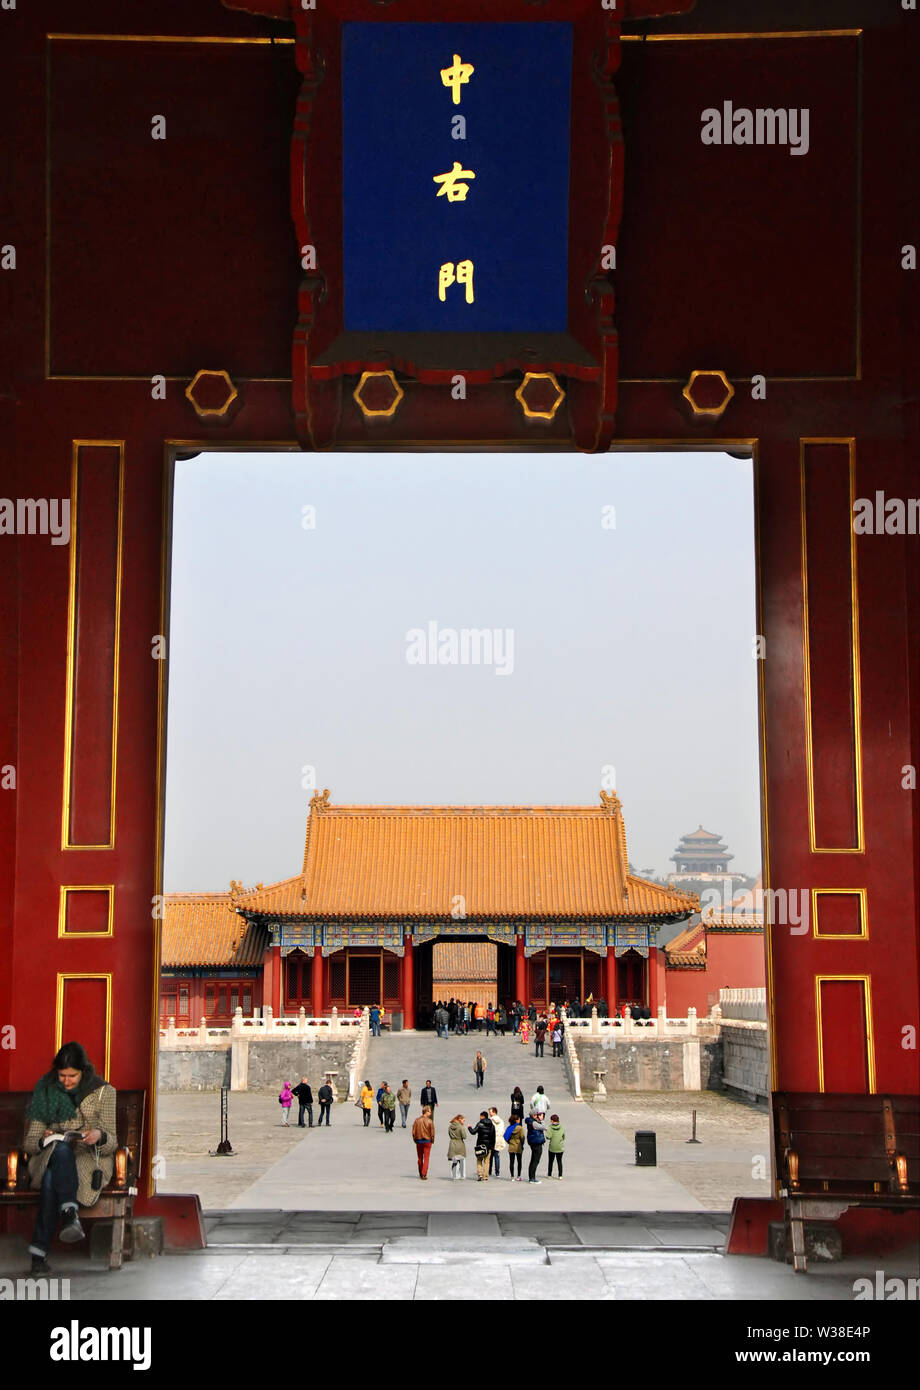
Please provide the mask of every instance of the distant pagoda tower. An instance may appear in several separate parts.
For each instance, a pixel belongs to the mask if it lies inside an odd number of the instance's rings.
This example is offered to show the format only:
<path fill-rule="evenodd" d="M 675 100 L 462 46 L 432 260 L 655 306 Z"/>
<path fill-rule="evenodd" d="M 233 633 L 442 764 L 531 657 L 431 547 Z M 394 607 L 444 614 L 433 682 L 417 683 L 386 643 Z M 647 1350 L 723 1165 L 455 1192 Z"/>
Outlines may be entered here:
<path fill-rule="evenodd" d="M 700 825 L 696 831 L 682 836 L 675 853 L 670 857 L 676 868 L 669 878 L 690 876 L 695 878 L 704 875 L 716 875 L 727 876 L 729 872 L 728 864 L 733 857 L 719 836 L 707 831 Z"/>

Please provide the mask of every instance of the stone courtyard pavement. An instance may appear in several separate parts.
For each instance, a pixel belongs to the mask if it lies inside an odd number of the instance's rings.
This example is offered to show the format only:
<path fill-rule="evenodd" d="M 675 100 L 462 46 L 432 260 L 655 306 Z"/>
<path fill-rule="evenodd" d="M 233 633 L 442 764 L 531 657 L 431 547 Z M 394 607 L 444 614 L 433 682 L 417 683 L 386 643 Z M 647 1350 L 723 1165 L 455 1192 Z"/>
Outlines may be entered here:
<path fill-rule="evenodd" d="M 219 1137 L 219 1102 L 216 1094 L 178 1093 L 159 1097 L 158 1145 L 161 1191 L 199 1192 L 205 1209 L 349 1212 L 606 1212 L 729 1212 L 734 1195 L 767 1195 L 768 1179 L 751 1176 L 761 1167 L 768 1174 L 769 1131 L 766 1113 L 714 1093 L 622 1094 L 599 1106 L 573 1101 L 560 1059 L 537 1058 L 513 1038 L 436 1038 L 430 1033 L 386 1035 L 371 1042 L 366 1071 L 375 1089 L 384 1078 L 395 1088 L 407 1076 L 414 1094 L 409 1123 L 419 1112 L 418 1095 L 429 1076 L 438 1090 L 437 1133 L 427 1183 L 419 1183 L 410 1134 L 399 1126 L 389 1136 L 379 1127 L 375 1109 L 368 1131 L 352 1103 L 335 1105 L 330 1128 L 307 1130 L 281 1127 L 276 1093 L 235 1093 L 229 1097 L 229 1135 L 238 1156 L 217 1160 L 207 1156 Z M 495 1104 L 507 1119 L 511 1089 L 517 1082 L 528 1099 L 540 1082 L 566 1129 L 565 1179 L 548 1181 L 543 1158 L 540 1188 L 509 1182 L 506 1155 L 500 1179 L 478 1185 L 469 1140 L 466 1182 L 452 1182 L 447 1157 L 447 1120 L 460 1112 L 472 1123 L 481 1109 Z M 658 1133 L 658 1167 L 635 1166 L 634 1130 L 653 1129 Z M 480 1045 L 487 1059 L 486 1086 L 476 1090 L 471 1063 Z M 698 1107 L 700 1145 L 688 1145 L 691 1108 Z"/>

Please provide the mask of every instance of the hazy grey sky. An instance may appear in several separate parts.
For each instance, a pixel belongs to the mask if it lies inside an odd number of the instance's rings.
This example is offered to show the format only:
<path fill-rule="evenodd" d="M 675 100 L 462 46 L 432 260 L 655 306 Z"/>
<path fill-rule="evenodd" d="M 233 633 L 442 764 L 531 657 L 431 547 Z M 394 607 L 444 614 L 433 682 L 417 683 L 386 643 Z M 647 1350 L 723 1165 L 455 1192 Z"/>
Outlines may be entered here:
<path fill-rule="evenodd" d="M 760 858 L 752 464 L 715 454 L 207 454 L 177 464 L 170 632 L 165 884 L 167 891 L 225 890 L 231 880 L 272 882 L 300 872 L 309 791 L 303 785 L 305 766 L 336 803 L 596 804 L 604 768 L 613 765 L 625 812 L 630 860 L 664 873 L 680 836 L 701 824 L 727 839 L 736 871 L 757 874 Z M 510 629 L 514 646 L 498 652 L 507 675 L 492 665 L 409 664 L 407 632 L 449 629 Z"/>

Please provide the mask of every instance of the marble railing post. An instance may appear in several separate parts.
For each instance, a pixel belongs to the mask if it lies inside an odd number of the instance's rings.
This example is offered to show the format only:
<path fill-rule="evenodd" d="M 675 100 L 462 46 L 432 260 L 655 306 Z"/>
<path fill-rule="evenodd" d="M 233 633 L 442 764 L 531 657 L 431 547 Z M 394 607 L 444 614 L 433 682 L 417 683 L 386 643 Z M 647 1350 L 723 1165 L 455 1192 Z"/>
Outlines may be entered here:
<path fill-rule="evenodd" d="M 592 1006 L 591 1012 L 590 1029 L 590 1033 L 592 1037 L 596 1037 L 600 1035 L 600 1027 L 597 1006 Z"/>
<path fill-rule="evenodd" d="M 697 1036 L 697 1011 L 695 1007 L 691 1005 L 688 1009 L 688 1032 L 689 1036 Z"/>
<path fill-rule="evenodd" d="M 207 1033 L 207 1026 L 205 1017 L 203 1015 L 200 1020 L 198 1031 L 198 1042 L 206 1045 L 208 1036 Z"/>
<path fill-rule="evenodd" d="M 166 1037 L 166 1046 L 174 1046 L 176 1041 L 175 1017 L 171 1016 L 167 1020 Z"/>

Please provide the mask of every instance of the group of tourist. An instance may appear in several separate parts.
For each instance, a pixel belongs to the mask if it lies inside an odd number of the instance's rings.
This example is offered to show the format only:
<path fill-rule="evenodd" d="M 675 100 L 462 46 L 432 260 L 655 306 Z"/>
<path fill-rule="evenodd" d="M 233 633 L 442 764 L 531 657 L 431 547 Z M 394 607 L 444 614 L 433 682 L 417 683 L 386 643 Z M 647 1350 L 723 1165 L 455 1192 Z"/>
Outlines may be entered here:
<path fill-rule="evenodd" d="M 529 1149 L 528 1184 L 539 1185 L 541 1180 L 537 1175 L 544 1150 L 548 1151 L 548 1177 L 552 1177 L 555 1166 L 561 1181 L 565 1143 L 565 1131 L 557 1113 L 552 1113 L 546 1123 L 549 1101 L 540 1085 L 530 1100 L 528 1114 L 524 1114 L 525 1100 L 519 1086 L 511 1094 L 510 1114 L 505 1122 L 495 1105 L 481 1111 L 475 1123 L 469 1125 L 464 1114 L 458 1113 L 449 1121 L 447 1157 L 451 1166 L 451 1178 L 456 1181 L 466 1178 L 467 1135 L 472 1135 L 478 1182 L 487 1182 L 491 1176 L 501 1177 L 501 1154 L 507 1150 L 510 1181 L 522 1182 L 523 1148 Z M 418 1172 L 421 1180 L 427 1180 L 429 1160 L 436 1136 L 432 1107 L 424 1105 L 421 1116 L 412 1125 L 412 1138 L 416 1145 Z"/>
<path fill-rule="evenodd" d="M 467 1134 L 473 1136 L 478 1182 L 501 1176 L 501 1153 L 508 1151 L 510 1180 L 522 1181 L 522 1159 L 525 1143 L 529 1149 L 528 1182 L 537 1184 L 541 1181 L 537 1176 L 544 1146 L 549 1154 L 548 1176 L 552 1178 L 555 1165 L 561 1180 L 565 1132 L 557 1114 L 552 1113 L 544 1088 L 541 1084 L 531 1098 L 526 1116 L 524 1095 L 519 1085 L 511 1092 L 509 1118 L 503 1122 L 497 1106 L 481 1111 L 477 1123 L 468 1125 L 464 1115 L 456 1114 L 449 1123 L 447 1156 L 451 1164 L 452 1177 L 456 1180 L 466 1178 Z M 379 1127 L 386 1133 L 394 1133 L 398 1106 L 402 1128 L 407 1129 L 412 1090 L 407 1078 L 395 1090 L 384 1080 L 376 1090 L 366 1078 L 355 1104 L 362 1112 L 364 1128 L 370 1128 L 372 1111 L 376 1107 Z M 438 1103 L 437 1091 L 429 1078 L 420 1092 L 421 1113 L 411 1125 L 412 1140 L 416 1144 L 419 1178 L 427 1180 L 431 1150 L 435 1140 L 434 1118 Z M 481 1052 L 477 1052 L 474 1068 L 477 1088 L 483 1085 L 486 1063 Z"/>
<path fill-rule="evenodd" d="M 299 1084 L 292 1088 L 286 1080 L 283 1084 L 278 1099 L 282 1107 L 282 1126 L 289 1125 L 292 1106 L 295 1098 L 299 1102 L 298 1127 L 306 1127 L 304 1117 L 308 1116 L 308 1127 L 314 1127 L 313 1111 L 314 1097 L 308 1078 L 303 1076 Z M 317 1125 L 322 1126 L 325 1118 L 326 1127 L 330 1126 L 330 1115 L 334 1094 L 331 1084 L 327 1081 L 318 1088 L 319 1116 Z"/>
<path fill-rule="evenodd" d="M 451 1033 L 465 1037 L 471 1030 L 504 1037 L 510 1025 L 512 1036 L 518 1036 L 523 1045 L 529 1045 L 532 1037 L 535 1047 L 535 1056 L 543 1056 L 546 1039 L 550 1039 L 553 1057 L 562 1057 L 565 1026 L 561 1013 L 552 1004 L 548 1012 L 538 1012 L 536 1005 L 532 1003 L 527 1008 L 518 1000 L 508 1009 L 503 1005 L 458 1002 L 452 998 L 448 1001 L 438 1001 L 434 1008 L 433 1019 L 437 1036 L 449 1039 Z"/>

